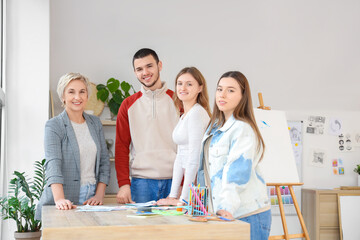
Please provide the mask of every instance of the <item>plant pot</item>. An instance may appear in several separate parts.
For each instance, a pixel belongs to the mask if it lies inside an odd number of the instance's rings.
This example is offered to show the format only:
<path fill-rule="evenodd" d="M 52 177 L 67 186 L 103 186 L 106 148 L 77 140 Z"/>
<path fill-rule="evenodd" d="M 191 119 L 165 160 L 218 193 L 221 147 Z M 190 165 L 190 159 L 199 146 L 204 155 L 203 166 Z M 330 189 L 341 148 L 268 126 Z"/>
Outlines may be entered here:
<path fill-rule="evenodd" d="M 360 175 L 358 175 L 358 181 L 357 182 L 359 187 L 360 185 Z"/>
<path fill-rule="evenodd" d="M 111 120 L 114 121 L 116 121 L 117 117 L 118 116 L 114 114 L 110 111 Z"/>
<path fill-rule="evenodd" d="M 41 236 L 41 231 L 36 231 L 38 232 L 14 232 L 14 236 L 16 240 L 40 240 Z"/>

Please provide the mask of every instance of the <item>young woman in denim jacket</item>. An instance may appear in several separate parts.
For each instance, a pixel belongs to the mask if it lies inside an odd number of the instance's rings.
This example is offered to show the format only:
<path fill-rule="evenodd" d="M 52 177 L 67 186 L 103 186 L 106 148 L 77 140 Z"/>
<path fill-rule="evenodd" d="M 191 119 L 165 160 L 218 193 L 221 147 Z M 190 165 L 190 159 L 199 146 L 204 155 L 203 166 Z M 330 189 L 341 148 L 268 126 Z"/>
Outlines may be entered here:
<path fill-rule="evenodd" d="M 271 217 L 270 206 L 267 192 L 267 188 L 259 166 L 264 153 L 265 147 L 263 139 L 256 124 L 254 116 L 250 90 L 248 82 L 245 76 L 237 70 L 223 74 L 217 84 L 216 97 L 213 113 L 209 126 L 203 139 L 200 168 L 198 174 L 198 182 L 202 185 L 211 186 L 210 206 L 210 210 L 223 217 L 231 219 L 235 218 L 250 223 L 251 229 L 251 239 L 268 239 L 271 223 Z"/>

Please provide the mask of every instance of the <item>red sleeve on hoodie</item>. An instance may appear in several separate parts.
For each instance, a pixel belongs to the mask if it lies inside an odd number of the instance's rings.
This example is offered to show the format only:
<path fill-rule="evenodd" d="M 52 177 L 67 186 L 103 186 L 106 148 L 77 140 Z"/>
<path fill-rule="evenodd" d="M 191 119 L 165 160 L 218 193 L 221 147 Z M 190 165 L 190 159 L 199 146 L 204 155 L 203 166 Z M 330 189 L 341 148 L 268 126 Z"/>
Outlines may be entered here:
<path fill-rule="evenodd" d="M 170 96 L 170 98 L 174 98 L 173 97 L 174 92 L 172 90 L 168 89 L 167 88 L 166 94 Z"/>
<path fill-rule="evenodd" d="M 117 177 L 119 187 L 128 184 L 130 185 L 129 172 L 130 172 L 129 165 L 129 157 L 131 138 L 128 115 L 128 110 L 135 102 L 138 99 L 143 95 L 140 91 L 125 99 L 121 105 L 117 116 L 116 125 L 116 130 L 115 153 L 115 166 Z"/>

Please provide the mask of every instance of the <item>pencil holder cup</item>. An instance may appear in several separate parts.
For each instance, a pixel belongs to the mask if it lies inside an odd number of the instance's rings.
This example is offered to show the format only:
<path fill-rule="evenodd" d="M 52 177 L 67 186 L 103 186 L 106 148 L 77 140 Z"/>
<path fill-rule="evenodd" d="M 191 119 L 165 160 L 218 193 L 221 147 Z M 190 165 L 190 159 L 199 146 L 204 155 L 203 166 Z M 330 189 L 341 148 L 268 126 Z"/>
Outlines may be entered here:
<path fill-rule="evenodd" d="M 188 202 L 188 210 L 187 215 L 198 216 L 209 215 L 208 213 L 209 189 L 206 187 L 199 187 L 201 186 L 196 187 L 192 185 L 191 187 L 190 185 L 190 190 Z"/>

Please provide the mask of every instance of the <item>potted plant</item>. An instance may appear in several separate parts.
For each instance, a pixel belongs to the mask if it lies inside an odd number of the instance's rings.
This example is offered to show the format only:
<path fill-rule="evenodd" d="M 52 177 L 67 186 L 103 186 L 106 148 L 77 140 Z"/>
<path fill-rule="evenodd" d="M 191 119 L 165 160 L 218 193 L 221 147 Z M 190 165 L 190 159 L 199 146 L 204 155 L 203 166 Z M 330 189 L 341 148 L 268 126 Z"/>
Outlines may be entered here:
<path fill-rule="evenodd" d="M 124 99 L 130 96 L 130 91 L 131 87 L 134 93 L 136 92 L 133 87 L 132 85 L 125 81 L 120 82 L 120 81 L 114 78 L 110 78 L 107 82 L 106 85 L 102 84 L 98 84 L 96 87 L 98 91 L 97 94 L 97 99 L 98 99 L 107 104 L 109 108 L 111 113 L 115 116 L 117 116 L 120 106 Z"/>
<path fill-rule="evenodd" d="M 358 175 L 358 186 L 360 186 L 360 164 L 356 165 L 356 167 L 354 169 L 354 173 L 355 171 Z"/>
<path fill-rule="evenodd" d="M 40 239 L 41 235 L 41 220 L 35 220 L 36 202 L 40 197 L 44 189 L 46 183 L 45 176 L 45 167 L 44 169 L 45 159 L 41 161 L 35 161 L 35 175 L 32 181 L 26 178 L 25 173 L 23 172 L 14 171 L 15 178 L 10 179 L 8 195 L 0 198 L 1 215 L 4 220 L 9 219 L 13 219 L 16 223 L 17 231 L 14 233 L 15 239 Z"/>

